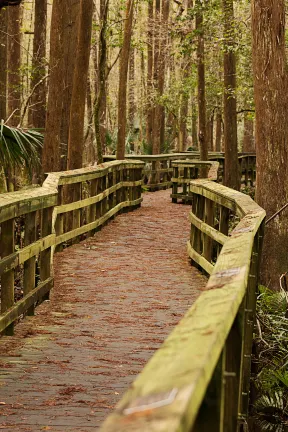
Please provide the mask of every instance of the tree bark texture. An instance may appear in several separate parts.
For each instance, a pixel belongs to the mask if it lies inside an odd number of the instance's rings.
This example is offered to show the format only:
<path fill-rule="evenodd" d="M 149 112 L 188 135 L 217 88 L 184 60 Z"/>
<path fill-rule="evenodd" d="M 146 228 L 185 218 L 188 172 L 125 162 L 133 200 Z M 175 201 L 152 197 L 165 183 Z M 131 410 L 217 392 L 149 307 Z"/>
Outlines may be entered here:
<path fill-rule="evenodd" d="M 87 90 L 87 83 L 91 42 L 92 30 L 93 0 L 81 0 L 81 6 L 79 26 L 76 58 L 73 82 L 73 88 L 70 113 L 69 142 L 68 140 L 68 158 L 67 169 L 70 170 L 81 168 L 82 164 L 84 144 L 84 129 L 85 105 Z"/>
<path fill-rule="evenodd" d="M 64 21 L 65 6 L 62 0 L 54 0 L 53 3 L 51 24 L 50 45 L 50 63 L 49 68 L 50 72 L 49 85 L 49 91 L 46 118 L 46 126 L 44 144 L 42 155 L 42 161 L 43 173 L 48 172 L 59 171 L 61 168 L 60 157 L 61 129 L 63 94 L 63 90 L 65 85 L 64 70 L 64 58 L 63 54 L 64 50 L 63 44 L 64 28 L 63 19 Z"/>
<path fill-rule="evenodd" d="M 167 30 L 169 15 L 169 0 L 156 0 L 155 17 L 155 26 L 154 49 L 154 89 L 158 97 L 162 96 L 164 92 L 165 76 L 167 49 L 167 38 L 168 28 Z M 164 107 L 158 100 L 154 109 L 153 122 L 153 129 L 152 133 L 153 139 L 153 154 L 157 154 L 161 153 L 161 146 L 163 146 L 165 137 L 164 131 L 165 125 L 165 112 Z M 163 141 L 161 143 L 161 136 Z"/>
<path fill-rule="evenodd" d="M 236 68 L 235 45 L 235 26 L 233 4 L 233 0 L 222 0 L 223 15 L 224 33 L 223 37 L 224 43 L 224 132 L 225 154 L 225 169 L 224 184 L 229 187 L 239 190 L 240 186 L 240 179 L 238 167 L 237 131 L 237 113 L 236 90 Z"/>
<path fill-rule="evenodd" d="M 129 127 L 132 132 L 133 132 L 134 128 L 134 117 L 136 112 L 135 97 L 135 49 L 132 47 L 130 51 L 129 68 Z"/>
<path fill-rule="evenodd" d="M 63 47 L 64 65 L 63 76 L 64 82 L 61 127 L 61 169 L 66 171 L 67 165 L 68 143 L 69 136 L 70 116 L 73 87 L 73 82 L 76 58 L 77 44 L 77 39 L 79 27 L 80 5 L 80 0 L 66 0 L 64 3 L 63 32 Z"/>
<path fill-rule="evenodd" d="M 129 57 L 131 41 L 132 31 L 133 16 L 134 4 L 134 0 L 127 0 L 126 5 L 126 13 L 124 31 L 124 36 L 123 45 L 120 57 L 119 83 L 118 104 L 118 130 L 117 149 L 116 158 L 122 160 L 125 158 L 125 140 L 126 136 L 127 106 L 127 83 L 128 75 Z"/>
<path fill-rule="evenodd" d="M 7 46 L 8 42 L 7 37 L 7 9 L 3 9 L 0 13 L 0 31 L 1 29 L 0 36 L 0 120 L 6 120 L 7 116 Z"/>
<path fill-rule="evenodd" d="M 21 100 L 21 75 L 20 71 L 21 65 L 21 35 L 20 28 L 21 10 L 19 5 L 11 8 L 7 9 L 8 15 L 8 43 L 7 47 L 8 51 L 8 60 L 7 58 L 8 66 L 8 117 L 11 116 L 9 123 L 12 126 L 17 126 L 20 120 Z"/>
<path fill-rule="evenodd" d="M 254 131 L 254 120 L 250 119 L 247 113 L 244 116 L 244 128 L 243 147 L 243 152 L 255 152 L 255 148 Z"/>
<path fill-rule="evenodd" d="M 204 161 L 208 161 L 208 146 L 206 134 L 206 100 L 205 77 L 205 49 L 204 40 L 203 17 L 203 13 L 201 10 L 201 1 L 197 0 L 196 4 L 198 7 L 198 11 L 196 15 L 196 30 L 198 31 L 197 52 L 197 63 L 198 85 L 198 138 L 200 150 L 200 160 Z"/>
<path fill-rule="evenodd" d="M 215 146 L 215 151 L 220 153 L 221 149 L 222 129 L 222 115 L 220 110 L 218 110 L 216 116 L 216 127 Z"/>
<path fill-rule="evenodd" d="M 31 83 L 31 91 L 34 91 L 31 97 L 29 113 L 28 114 L 28 121 L 29 125 L 38 128 L 45 128 L 46 114 L 46 92 L 47 86 L 44 78 L 46 74 L 46 38 L 47 16 L 47 0 L 35 0 L 35 14 L 34 29 L 33 52 Z"/>
<path fill-rule="evenodd" d="M 153 21 L 153 0 L 149 0 L 148 5 L 148 19 L 147 42 L 147 100 L 148 98 L 147 105 L 146 130 L 146 140 L 148 145 L 152 150 L 152 140 L 153 118 L 152 98 L 153 80 L 153 28 L 154 30 Z"/>
<path fill-rule="evenodd" d="M 104 125 L 106 118 L 106 84 L 107 62 L 107 51 L 106 32 L 107 30 L 108 18 L 109 0 L 100 0 L 100 16 L 101 28 L 99 38 L 99 46 L 98 63 L 97 67 L 98 71 L 97 94 L 96 101 L 94 109 L 94 117 L 95 131 L 97 150 L 97 160 L 98 164 L 103 163 L 103 151 L 105 147 L 105 139 L 106 129 Z"/>
<path fill-rule="evenodd" d="M 256 114 L 256 143 L 257 165 L 256 200 L 266 211 L 268 219 L 288 202 L 288 191 L 286 178 L 288 159 L 288 96 L 287 73 L 287 60 L 285 52 L 285 0 L 252 0 L 253 65 Z M 279 277 L 288 271 L 288 227 L 287 220 L 288 210 L 286 209 L 276 217 L 266 226 L 261 271 L 261 283 L 274 289 L 279 289 Z"/>

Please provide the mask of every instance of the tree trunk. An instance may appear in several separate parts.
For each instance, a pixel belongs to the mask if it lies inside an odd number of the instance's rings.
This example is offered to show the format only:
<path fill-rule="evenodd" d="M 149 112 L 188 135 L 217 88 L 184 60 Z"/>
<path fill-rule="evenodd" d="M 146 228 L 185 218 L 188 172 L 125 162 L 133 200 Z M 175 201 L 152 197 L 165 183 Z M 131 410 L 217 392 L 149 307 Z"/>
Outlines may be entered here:
<path fill-rule="evenodd" d="M 117 159 L 123 160 L 125 157 L 125 141 L 126 135 L 127 103 L 127 82 L 129 59 L 132 31 L 133 16 L 134 4 L 134 0 L 127 0 L 126 5 L 126 15 L 124 31 L 124 36 L 123 45 L 120 57 L 119 83 L 118 106 L 118 126 L 117 153 L 116 155 Z"/>
<path fill-rule="evenodd" d="M 129 69 L 129 128 L 133 133 L 134 127 L 134 118 L 136 110 L 135 101 L 135 49 L 131 48 L 130 54 Z"/>
<path fill-rule="evenodd" d="M 97 95 L 96 101 L 94 109 L 94 115 L 95 133 L 97 149 L 97 160 L 98 164 L 103 163 L 103 150 L 105 146 L 105 136 L 106 132 L 103 134 L 103 123 L 105 122 L 106 112 L 106 81 L 107 59 L 107 51 L 106 32 L 107 30 L 108 18 L 109 0 L 100 0 L 100 19 L 101 27 L 99 39 L 98 70 Z"/>
<path fill-rule="evenodd" d="M 160 0 L 156 0 L 155 17 L 155 27 L 154 50 L 154 86 L 158 97 L 162 96 L 164 91 L 167 47 L 167 35 L 168 31 L 167 27 L 169 16 L 169 0 L 162 0 L 162 9 L 161 6 Z M 153 154 L 159 154 L 161 151 L 161 145 L 165 144 L 161 140 L 161 135 L 163 140 L 165 139 L 163 129 L 165 126 L 165 113 L 163 105 L 158 101 L 155 106 L 153 118 Z"/>
<path fill-rule="evenodd" d="M 204 40 L 203 17 L 202 4 L 201 0 L 197 0 L 195 4 L 199 7 L 196 16 L 196 29 L 198 32 L 197 53 L 197 57 L 198 65 L 197 63 L 198 81 L 198 136 L 200 151 L 200 160 L 204 161 L 208 161 L 208 146 L 206 134 L 206 100 L 205 77 L 205 51 Z M 205 174 L 205 171 L 202 173 Z"/>
<path fill-rule="evenodd" d="M 147 43 L 147 90 L 146 94 L 147 96 L 147 108 L 146 131 L 146 139 L 148 147 L 152 149 L 152 141 L 153 119 L 153 113 L 154 111 L 152 105 L 153 74 L 153 31 L 154 27 L 153 22 L 153 0 L 149 0 L 148 5 L 148 20 Z"/>
<path fill-rule="evenodd" d="M 42 155 L 42 162 L 43 172 L 59 171 L 61 166 L 60 159 L 61 127 L 63 95 L 63 90 L 65 85 L 64 72 L 64 59 L 63 55 L 64 49 L 63 44 L 64 26 L 63 22 L 64 18 L 65 6 L 63 0 L 54 0 L 53 3 L 51 24 L 50 45 L 50 68 L 49 91 L 46 118 L 46 126 L 44 144 Z"/>
<path fill-rule="evenodd" d="M 225 154 L 225 169 L 224 184 L 229 187 L 239 190 L 240 186 L 240 182 L 238 166 L 237 132 L 237 114 L 236 91 L 236 68 L 235 45 L 235 30 L 233 4 L 233 0 L 222 0 L 224 32 L 223 36 L 224 42 L 224 132 Z"/>
<path fill-rule="evenodd" d="M 243 152 L 255 152 L 254 132 L 254 120 L 250 119 L 248 114 L 245 113 L 244 118 L 244 128 L 243 147 Z"/>
<path fill-rule="evenodd" d="M 76 169 L 82 167 L 82 163 L 84 143 L 84 129 L 85 107 L 89 62 L 92 31 L 93 0 L 81 0 L 80 17 L 79 24 L 77 48 L 73 84 L 73 88 L 70 113 L 69 142 L 68 140 L 68 156 L 67 169 L 70 170 Z"/>
<path fill-rule="evenodd" d="M 21 64 L 21 41 L 20 22 L 21 14 L 20 5 L 7 9 L 8 15 L 8 43 L 7 47 L 8 51 L 8 116 L 10 117 L 9 124 L 12 126 L 17 126 L 20 120 L 21 100 L 21 76 L 20 72 Z"/>
<path fill-rule="evenodd" d="M 66 171 L 67 165 L 68 142 L 69 136 L 70 116 L 72 99 L 73 85 L 76 58 L 77 44 L 77 39 L 79 27 L 80 5 L 80 0 L 66 0 L 64 3 L 63 34 L 63 51 L 64 63 L 63 78 L 64 82 L 61 126 L 61 169 Z"/>
<path fill-rule="evenodd" d="M 3 9 L 0 13 L 0 31 L 1 29 L 0 36 L 0 120 L 6 120 L 7 116 L 7 42 L 8 44 L 7 37 L 7 10 Z"/>
<path fill-rule="evenodd" d="M 153 89 L 155 93 L 158 97 L 159 87 L 159 68 L 160 46 L 160 40 L 161 32 L 160 34 L 161 18 L 161 0 L 155 0 L 154 21 L 154 27 L 153 50 Z M 152 154 L 160 154 L 160 123 L 161 119 L 159 106 L 156 100 L 156 104 L 153 109 L 153 114 L 152 137 Z"/>
<path fill-rule="evenodd" d="M 46 82 L 43 80 L 46 74 L 46 36 L 47 14 L 47 0 L 35 0 L 35 12 L 34 29 L 33 52 L 31 83 L 31 91 L 34 91 L 31 97 L 29 113 L 28 114 L 28 121 L 29 125 L 38 128 L 45 128 L 46 114 Z"/>
<path fill-rule="evenodd" d="M 192 146 L 198 148 L 198 141 L 197 122 L 197 110 L 195 98 L 196 97 L 192 96 L 191 101 L 191 106 L 192 124 Z"/>
<path fill-rule="evenodd" d="M 253 0 L 252 5 L 253 62 L 255 100 L 256 112 L 256 143 L 257 167 L 256 200 L 266 211 L 268 218 L 288 202 L 288 191 L 286 177 L 288 158 L 287 150 L 288 146 L 288 105 L 287 60 L 285 50 L 285 0 Z M 261 273 L 261 283 L 273 289 L 279 289 L 279 277 L 288 271 L 288 239 L 287 208 L 266 225 Z"/>
<path fill-rule="evenodd" d="M 216 152 L 220 152 L 221 151 L 221 147 L 222 129 L 222 115 L 220 110 L 218 110 L 216 116 L 216 129 L 215 146 L 215 150 Z"/>

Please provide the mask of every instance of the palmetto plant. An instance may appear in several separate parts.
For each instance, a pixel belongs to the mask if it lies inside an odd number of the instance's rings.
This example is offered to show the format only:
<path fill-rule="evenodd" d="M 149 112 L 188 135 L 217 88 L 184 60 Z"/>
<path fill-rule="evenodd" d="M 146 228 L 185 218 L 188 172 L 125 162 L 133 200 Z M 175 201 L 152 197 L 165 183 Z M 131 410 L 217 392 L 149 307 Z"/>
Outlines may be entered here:
<path fill-rule="evenodd" d="M 257 322 L 258 334 L 255 339 L 256 349 L 257 355 L 255 359 L 257 366 L 257 373 L 254 379 L 258 396 L 253 405 L 252 415 L 255 419 L 261 431 L 276 432 L 286 432 L 288 429 L 288 319 L 287 314 L 288 302 L 287 300 L 288 294 L 283 288 L 278 292 L 274 292 L 264 287 L 260 287 L 260 295 L 258 299 L 257 312 Z"/>
<path fill-rule="evenodd" d="M 14 165 L 21 166 L 25 166 L 30 171 L 40 163 L 40 156 L 43 143 L 43 136 L 38 130 L 26 130 L 5 125 L 2 120 L 0 128 L 0 165 L 6 169 Z"/>

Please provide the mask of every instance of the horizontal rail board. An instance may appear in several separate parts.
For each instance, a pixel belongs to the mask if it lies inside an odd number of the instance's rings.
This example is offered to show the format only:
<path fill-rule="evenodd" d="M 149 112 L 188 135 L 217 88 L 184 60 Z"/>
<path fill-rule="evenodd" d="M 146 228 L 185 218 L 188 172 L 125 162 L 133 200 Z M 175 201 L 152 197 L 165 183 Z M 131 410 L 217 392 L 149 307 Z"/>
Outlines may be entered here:
<path fill-rule="evenodd" d="M 133 201 L 128 201 L 122 202 L 118 204 L 109 211 L 106 214 L 95 221 L 88 224 L 82 226 L 78 228 L 56 237 L 55 246 L 68 241 L 77 236 L 79 236 L 85 233 L 95 229 L 104 223 L 110 218 L 116 214 L 122 209 L 126 207 L 135 206 L 142 202 L 143 198 L 142 197 L 138 199 Z"/>
<path fill-rule="evenodd" d="M 53 278 L 50 278 L 43 282 L 42 282 L 33 290 L 30 293 L 20 300 L 12 307 L 0 315 L 0 333 L 23 314 L 27 311 L 27 309 L 40 300 L 52 289 L 53 285 Z"/>
<path fill-rule="evenodd" d="M 0 275 L 22 264 L 28 260 L 32 257 L 37 256 L 41 252 L 47 249 L 55 244 L 55 238 L 56 238 L 55 234 L 51 234 L 51 235 L 39 240 L 24 248 L 4 258 L 0 262 Z"/>
<path fill-rule="evenodd" d="M 190 243 L 190 241 L 188 241 L 187 244 L 187 251 L 190 258 L 198 264 L 210 275 L 212 274 L 214 268 L 213 264 L 209 263 L 204 257 L 195 251 L 192 247 Z"/>
<path fill-rule="evenodd" d="M 218 231 L 214 228 L 204 222 L 196 216 L 191 212 L 189 214 L 189 219 L 192 224 L 202 232 L 209 236 L 211 238 L 219 243 L 219 244 L 224 245 L 228 238 L 229 237 L 225 235 Z"/>

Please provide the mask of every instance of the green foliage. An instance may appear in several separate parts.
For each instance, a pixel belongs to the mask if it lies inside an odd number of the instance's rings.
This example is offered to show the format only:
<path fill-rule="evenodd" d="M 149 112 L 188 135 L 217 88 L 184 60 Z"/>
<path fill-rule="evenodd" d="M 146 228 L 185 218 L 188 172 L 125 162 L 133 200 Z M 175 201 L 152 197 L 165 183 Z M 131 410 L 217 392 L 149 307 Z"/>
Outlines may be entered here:
<path fill-rule="evenodd" d="M 43 144 L 43 135 L 36 130 L 26 130 L 7 126 L 2 121 L 0 129 L 0 159 L 1 165 L 5 168 L 15 165 L 20 166 L 26 166 L 30 171 L 32 167 L 39 165 L 39 157 Z"/>
<path fill-rule="evenodd" d="M 258 396 L 253 408 L 253 416 L 263 431 L 280 432 L 284 431 L 288 424 L 288 316 L 287 312 L 288 308 L 288 299 L 287 292 L 283 289 L 278 292 L 272 291 L 265 287 L 260 286 L 260 293 L 257 304 L 257 323 L 258 333 L 255 338 L 257 372 L 254 382 Z"/>

